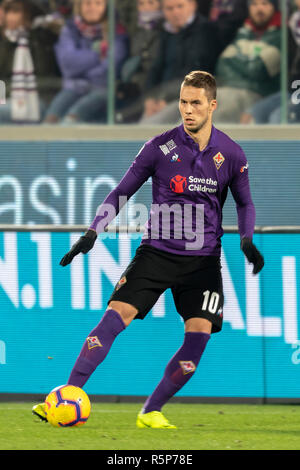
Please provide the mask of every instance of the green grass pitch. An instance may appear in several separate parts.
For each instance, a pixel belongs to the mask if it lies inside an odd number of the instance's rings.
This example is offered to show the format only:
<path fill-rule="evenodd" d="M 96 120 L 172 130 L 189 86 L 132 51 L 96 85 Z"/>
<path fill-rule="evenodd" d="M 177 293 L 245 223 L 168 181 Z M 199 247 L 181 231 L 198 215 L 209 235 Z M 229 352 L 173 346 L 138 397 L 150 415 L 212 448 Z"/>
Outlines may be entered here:
<path fill-rule="evenodd" d="M 0 450 L 146 450 L 285 450 L 300 450 L 300 407 L 296 405 L 263 405 L 169 404 L 164 407 L 163 412 L 170 421 L 178 426 L 178 430 L 137 429 L 135 425 L 136 416 L 141 408 L 141 404 L 111 403 L 92 403 L 92 411 L 89 419 L 85 425 L 79 428 L 55 428 L 33 416 L 31 412 L 32 403 L 8 403 L 0 403 Z"/>

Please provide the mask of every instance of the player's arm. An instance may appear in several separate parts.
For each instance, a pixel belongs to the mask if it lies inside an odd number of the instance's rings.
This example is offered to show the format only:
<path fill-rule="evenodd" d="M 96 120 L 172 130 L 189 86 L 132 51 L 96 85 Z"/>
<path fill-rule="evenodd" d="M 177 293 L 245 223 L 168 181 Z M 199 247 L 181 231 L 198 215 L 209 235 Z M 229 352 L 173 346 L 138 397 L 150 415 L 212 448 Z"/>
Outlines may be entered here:
<path fill-rule="evenodd" d="M 73 245 L 71 249 L 60 261 L 60 265 L 65 266 L 72 262 L 74 257 L 80 253 L 86 254 L 92 249 L 99 233 L 103 232 L 106 228 L 118 214 L 127 201 L 132 197 L 154 172 L 154 151 L 152 142 L 148 142 L 143 147 L 132 164 L 123 177 L 115 189 L 110 192 L 103 202 L 98 208 L 95 217 L 86 233 Z"/>
<path fill-rule="evenodd" d="M 238 219 L 238 225 L 241 241 L 241 249 L 245 255 L 249 263 L 253 264 L 253 274 L 260 272 L 264 265 L 264 258 L 254 244 L 252 240 L 255 226 L 255 208 L 252 200 L 248 175 L 248 164 L 243 153 L 243 157 L 239 164 L 237 171 L 235 173 L 230 185 L 230 189 L 236 204 Z"/>

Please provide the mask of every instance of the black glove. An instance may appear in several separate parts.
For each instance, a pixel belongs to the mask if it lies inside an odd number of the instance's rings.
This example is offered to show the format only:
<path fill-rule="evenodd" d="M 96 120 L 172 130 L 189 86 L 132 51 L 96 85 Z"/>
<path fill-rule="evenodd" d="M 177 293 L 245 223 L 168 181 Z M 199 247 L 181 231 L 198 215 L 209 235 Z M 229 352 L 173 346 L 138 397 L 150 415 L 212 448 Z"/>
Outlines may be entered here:
<path fill-rule="evenodd" d="M 264 265 L 264 259 L 263 257 L 256 247 L 249 238 L 243 238 L 241 242 L 241 249 L 244 253 L 249 263 L 253 264 L 253 274 L 256 274 L 261 271 Z"/>
<path fill-rule="evenodd" d="M 97 233 L 93 230 L 88 230 L 84 235 L 80 237 L 78 241 L 74 244 L 68 253 L 61 259 L 60 264 L 60 265 L 65 266 L 72 262 L 73 258 L 80 253 L 84 253 L 85 254 L 93 248 L 95 242 L 97 237 Z"/>

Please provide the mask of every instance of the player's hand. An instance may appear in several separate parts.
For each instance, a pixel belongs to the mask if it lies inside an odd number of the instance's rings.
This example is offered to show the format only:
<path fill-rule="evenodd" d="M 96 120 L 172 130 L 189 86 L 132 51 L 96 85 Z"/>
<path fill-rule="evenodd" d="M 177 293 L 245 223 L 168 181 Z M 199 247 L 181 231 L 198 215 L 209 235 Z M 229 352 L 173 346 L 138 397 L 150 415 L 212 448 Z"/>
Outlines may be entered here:
<path fill-rule="evenodd" d="M 243 238 L 241 242 L 241 249 L 244 253 L 249 263 L 253 264 L 253 274 L 256 274 L 261 271 L 264 265 L 264 259 L 263 257 L 256 247 L 249 238 Z"/>
<path fill-rule="evenodd" d="M 61 266 L 65 266 L 71 263 L 74 257 L 80 253 L 87 254 L 93 247 L 97 237 L 97 233 L 93 230 L 88 230 L 84 235 L 80 237 L 78 241 L 74 244 L 69 252 L 61 259 L 60 264 Z"/>

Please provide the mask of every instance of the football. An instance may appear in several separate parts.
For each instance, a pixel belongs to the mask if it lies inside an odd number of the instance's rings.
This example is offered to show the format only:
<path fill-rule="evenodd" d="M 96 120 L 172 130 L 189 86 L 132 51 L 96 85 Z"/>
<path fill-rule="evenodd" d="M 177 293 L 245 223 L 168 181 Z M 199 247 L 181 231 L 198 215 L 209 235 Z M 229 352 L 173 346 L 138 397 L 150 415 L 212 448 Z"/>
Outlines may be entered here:
<path fill-rule="evenodd" d="M 81 426 L 86 423 L 89 417 L 91 409 L 90 401 L 88 396 L 81 388 L 70 385 L 62 385 L 52 390 L 47 396 L 45 400 L 45 411 L 48 423 L 56 427 L 62 427 Z"/>

